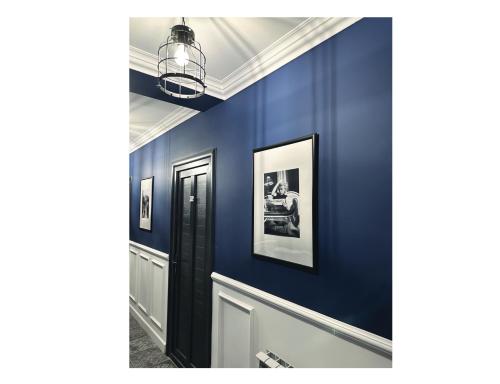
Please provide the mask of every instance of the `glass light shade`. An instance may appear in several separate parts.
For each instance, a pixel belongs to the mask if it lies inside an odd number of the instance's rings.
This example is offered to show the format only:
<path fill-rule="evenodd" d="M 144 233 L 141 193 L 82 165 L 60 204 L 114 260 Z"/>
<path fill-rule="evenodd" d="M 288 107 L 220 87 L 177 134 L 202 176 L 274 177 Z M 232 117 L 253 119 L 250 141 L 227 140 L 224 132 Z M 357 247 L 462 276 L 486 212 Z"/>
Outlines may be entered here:
<path fill-rule="evenodd" d="M 189 62 L 189 55 L 186 48 L 185 44 L 178 44 L 174 57 L 175 57 L 175 61 L 179 66 L 183 66 L 188 64 Z"/>

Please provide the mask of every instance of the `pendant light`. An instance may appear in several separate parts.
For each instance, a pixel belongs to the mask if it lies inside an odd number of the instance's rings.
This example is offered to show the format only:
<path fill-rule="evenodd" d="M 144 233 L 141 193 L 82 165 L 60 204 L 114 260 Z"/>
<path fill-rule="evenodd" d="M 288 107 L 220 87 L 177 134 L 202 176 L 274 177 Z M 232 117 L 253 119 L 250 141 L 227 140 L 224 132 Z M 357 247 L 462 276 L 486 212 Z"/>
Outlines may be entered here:
<path fill-rule="evenodd" d="M 205 72 L 206 59 L 201 49 L 201 45 L 195 40 L 195 34 L 193 30 L 185 24 L 184 18 L 182 18 L 182 24 L 174 25 L 171 29 L 170 35 L 167 39 L 166 43 L 161 44 L 158 50 L 158 84 L 160 89 L 165 93 L 174 97 L 186 99 L 199 97 L 203 95 L 206 87 L 205 82 L 206 70 Z"/>

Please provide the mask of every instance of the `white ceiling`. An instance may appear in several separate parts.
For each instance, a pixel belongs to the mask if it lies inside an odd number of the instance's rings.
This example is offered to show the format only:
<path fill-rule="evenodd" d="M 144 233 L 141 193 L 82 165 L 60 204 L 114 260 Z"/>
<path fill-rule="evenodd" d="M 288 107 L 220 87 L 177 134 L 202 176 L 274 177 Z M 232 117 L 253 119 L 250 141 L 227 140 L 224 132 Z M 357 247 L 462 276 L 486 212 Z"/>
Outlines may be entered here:
<path fill-rule="evenodd" d="M 222 80 L 231 73 L 302 22 L 307 18 L 185 18 L 186 24 L 194 30 L 196 40 L 200 43 L 207 60 L 206 69 L 208 75 L 217 79 Z M 165 41 L 170 33 L 170 29 L 173 25 L 181 23 L 181 18 L 130 18 L 130 45 L 152 54 L 156 55 L 160 43 Z"/>
<path fill-rule="evenodd" d="M 180 123 L 183 117 L 190 117 L 197 113 L 196 111 L 170 103 L 129 92 L 129 141 L 131 148 L 136 145 L 145 141 L 149 141 L 160 134 L 164 132 L 163 128 L 173 121 Z"/>
<path fill-rule="evenodd" d="M 131 142 L 135 142 L 149 129 L 154 126 L 166 116 L 174 111 L 178 106 L 158 100 L 146 97 L 130 92 L 129 95 L 129 138 Z"/>
<path fill-rule="evenodd" d="M 360 18 L 185 18 L 186 24 L 193 29 L 206 57 L 207 87 L 206 94 L 225 100 L 330 37 L 356 22 Z M 195 115 L 197 111 L 139 95 L 130 93 L 130 150 L 133 151 L 163 133 Z M 157 76 L 157 49 L 169 36 L 171 27 L 182 22 L 180 18 L 130 18 L 129 32 L 130 44 L 130 68 L 153 76 Z"/>

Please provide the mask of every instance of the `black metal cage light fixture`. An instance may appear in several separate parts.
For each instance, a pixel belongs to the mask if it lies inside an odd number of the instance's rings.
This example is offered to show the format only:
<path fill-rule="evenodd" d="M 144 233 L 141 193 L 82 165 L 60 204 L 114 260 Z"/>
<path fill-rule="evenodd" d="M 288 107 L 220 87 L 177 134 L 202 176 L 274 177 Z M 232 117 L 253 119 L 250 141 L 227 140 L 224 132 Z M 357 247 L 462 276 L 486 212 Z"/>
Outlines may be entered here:
<path fill-rule="evenodd" d="M 167 94 L 179 98 L 195 98 L 203 95 L 206 87 L 205 82 L 206 70 L 205 72 L 206 59 L 201 49 L 201 45 L 195 40 L 195 32 L 185 24 L 184 18 L 182 18 L 182 24 L 176 25 L 171 28 L 171 34 L 167 39 L 166 43 L 161 44 L 158 50 L 158 80 L 160 89 Z"/>

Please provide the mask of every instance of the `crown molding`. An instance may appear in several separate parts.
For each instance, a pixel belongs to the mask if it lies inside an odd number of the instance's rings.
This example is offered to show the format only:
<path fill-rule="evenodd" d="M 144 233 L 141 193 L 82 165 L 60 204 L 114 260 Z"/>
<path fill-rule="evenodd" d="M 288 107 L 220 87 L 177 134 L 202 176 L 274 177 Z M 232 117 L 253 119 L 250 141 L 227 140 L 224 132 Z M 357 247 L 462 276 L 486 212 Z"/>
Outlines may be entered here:
<path fill-rule="evenodd" d="M 129 152 L 131 153 L 136 150 L 153 140 L 164 133 L 199 113 L 199 111 L 186 108 L 182 107 L 178 107 L 173 113 L 171 113 L 157 123 L 146 132 L 137 139 L 131 142 L 129 146 Z"/>
<path fill-rule="evenodd" d="M 308 18 L 303 22 L 251 59 L 227 76 L 221 81 L 226 98 L 230 97 L 264 77 L 326 40 L 350 26 L 362 18 L 338 17 L 331 18 Z"/>
<path fill-rule="evenodd" d="M 155 61 L 155 55 L 130 45 L 129 48 L 129 68 L 130 68 L 155 77 L 158 75 L 157 70 L 157 57 Z"/>
<path fill-rule="evenodd" d="M 311 17 L 304 21 L 223 79 L 219 79 L 206 75 L 206 94 L 225 100 L 261 79 L 331 37 L 357 22 L 362 18 L 345 17 L 319 18 Z M 195 115 L 198 111 L 182 109 L 176 112 L 157 123 L 145 134 L 130 144 L 130 152 L 134 151 L 165 132 Z M 129 45 L 129 67 L 133 69 L 152 76 L 157 76 L 157 56 Z"/>
<path fill-rule="evenodd" d="M 304 21 L 223 79 L 219 79 L 206 75 L 206 94 L 225 100 L 286 64 L 312 48 L 360 20 L 361 18 L 344 17 L 318 18 L 312 17 Z M 157 56 L 130 45 L 130 52 L 129 67 L 152 76 L 157 76 Z"/>

